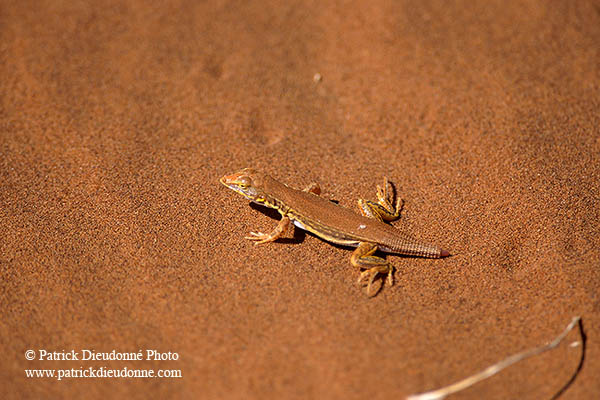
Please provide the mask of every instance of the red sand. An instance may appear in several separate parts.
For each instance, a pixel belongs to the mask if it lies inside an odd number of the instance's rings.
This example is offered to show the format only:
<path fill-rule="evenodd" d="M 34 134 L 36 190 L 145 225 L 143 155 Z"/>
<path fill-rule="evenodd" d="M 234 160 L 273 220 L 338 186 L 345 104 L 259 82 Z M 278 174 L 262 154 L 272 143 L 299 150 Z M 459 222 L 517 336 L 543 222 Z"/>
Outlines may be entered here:
<path fill-rule="evenodd" d="M 0 280 L 0 387 L 4 398 L 394 399 L 449 384 L 514 353 L 548 342 L 579 314 L 588 338 L 583 366 L 560 399 L 600 399 L 600 189 L 600 5 L 591 1 L 388 2 L 270 2 L 118 2 L 5 2 L 0 8 Z M 359 273 L 349 265 L 350 252 L 306 235 L 257 248 L 242 238 L 251 230 L 268 230 L 277 222 L 219 184 L 218 177 L 246 166 L 262 169 L 296 188 L 318 180 L 326 196 L 352 208 L 359 197 L 375 198 L 375 186 L 385 174 L 394 182 L 407 204 L 399 225 L 455 254 L 442 260 L 390 257 L 397 269 L 396 284 L 370 299 L 354 284 Z M 580 337 L 574 330 L 559 348 L 519 364 L 454 397 L 462 399 L 550 399 L 577 371 L 582 347 L 567 346 Z M 182 379 L 26 379 L 25 369 L 92 368 L 180 369 Z M 131 352 L 149 349 L 179 353 L 177 361 L 26 361 L 27 350 Z"/>

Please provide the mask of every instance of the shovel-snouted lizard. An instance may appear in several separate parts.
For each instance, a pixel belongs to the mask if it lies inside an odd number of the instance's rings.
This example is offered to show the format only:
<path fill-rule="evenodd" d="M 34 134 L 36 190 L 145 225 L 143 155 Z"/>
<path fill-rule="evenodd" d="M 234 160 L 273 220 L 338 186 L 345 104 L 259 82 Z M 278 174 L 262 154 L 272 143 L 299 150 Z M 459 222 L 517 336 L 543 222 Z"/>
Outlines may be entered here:
<path fill-rule="evenodd" d="M 377 249 L 389 253 L 430 258 L 440 258 L 450 256 L 449 252 L 438 247 L 421 242 L 404 232 L 384 223 L 399 219 L 403 201 L 398 197 L 394 207 L 388 194 L 388 181 L 385 177 L 383 187 L 377 186 L 377 203 L 361 199 L 357 200 L 362 216 L 319 196 L 321 191 L 318 184 L 313 183 L 301 191 L 281 183 L 268 175 L 250 168 L 246 168 L 234 174 L 222 177 L 220 182 L 254 202 L 277 210 L 282 216 L 280 222 L 270 234 L 258 232 L 250 232 L 250 236 L 245 238 L 260 244 L 274 241 L 283 235 L 291 221 L 297 227 L 306 230 L 327 241 L 340 245 L 357 247 L 350 258 L 351 264 L 363 270 L 357 283 L 362 284 L 368 276 L 367 293 L 370 297 L 378 292 L 371 292 L 372 284 L 378 274 L 387 274 L 387 283 L 392 286 L 394 266 L 386 260 L 373 255 Z"/>

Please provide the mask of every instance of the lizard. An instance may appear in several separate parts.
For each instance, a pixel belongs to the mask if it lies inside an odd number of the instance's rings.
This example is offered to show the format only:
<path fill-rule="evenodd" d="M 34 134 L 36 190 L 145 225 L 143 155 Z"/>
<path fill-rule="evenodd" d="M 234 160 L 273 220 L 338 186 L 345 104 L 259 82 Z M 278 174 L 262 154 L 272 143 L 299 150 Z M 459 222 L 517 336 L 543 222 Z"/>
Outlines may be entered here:
<path fill-rule="evenodd" d="M 399 219 L 404 202 L 398 197 L 394 205 L 392 196 L 388 193 L 389 183 L 386 176 L 382 186 L 377 185 L 377 202 L 359 199 L 358 204 L 362 216 L 320 196 L 321 188 L 317 183 L 312 183 L 302 190 L 291 188 L 268 175 L 251 168 L 246 168 L 233 174 L 224 176 L 220 179 L 221 183 L 255 203 L 277 210 L 282 217 L 278 224 L 271 233 L 253 232 L 244 238 L 254 241 L 257 245 L 275 241 L 285 233 L 291 223 L 299 228 L 310 232 L 323 240 L 344 246 L 356 247 L 350 259 L 352 265 L 362 270 L 357 283 L 363 286 L 366 280 L 367 292 L 368 297 L 375 296 L 381 287 L 373 293 L 372 285 L 378 274 L 387 274 L 386 283 L 392 287 L 394 267 L 389 261 L 373 254 L 378 250 L 386 253 L 429 258 L 441 258 L 451 256 L 447 250 L 419 241 L 409 234 L 386 223 Z"/>

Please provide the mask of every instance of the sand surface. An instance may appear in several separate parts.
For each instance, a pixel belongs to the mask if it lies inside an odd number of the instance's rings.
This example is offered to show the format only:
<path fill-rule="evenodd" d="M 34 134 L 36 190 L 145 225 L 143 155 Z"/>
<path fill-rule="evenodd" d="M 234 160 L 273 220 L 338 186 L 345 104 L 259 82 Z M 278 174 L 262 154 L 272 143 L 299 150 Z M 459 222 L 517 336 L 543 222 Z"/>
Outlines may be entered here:
<path fill-rule="evenodd" d="M 600 4 L 596 1 L 371 1 L 367 2 L 137 1 L 7 1 L 0 5 L 0 388 L 3 399 L 65 398 L 108 399 L 396 399 L 452 383 L 511 354 L 549 342 L 564 329 L 574 315 L 582 316 L 586 346 L 568 346 L 581 338 L 575 329 L 557 349 L 519 364 L 451 398 L 462 399 L 600 399 Z M 260 169 L 297 188 L 319 181 L 325 196 L 353 209 L 359 197 L 375 199 L 375 186 L 386 174 L 406 202 L 399 226 L 454 253 L 446 260 L 388 257 L 398 269 L 395 285 L 370 298 L 355 283 L 359 272 L 348 263 L 351 252 L 298 232 L 279 242 L 257 248 L 242 238 L 251 230 L 269 231 L 277 219 L 220 185 L 217 178 L 247 166 Z M 98 368 L 181 370 L 181 379 L 27 378 L 25 369 L 78 370 Z M 39 350 L 81 353 L 85 350 L 145 353 L 142 361 L 39 360 Z M 147 349 L 178 354 L 179 360 L 145 360 Z M 26 360 L 25 351 L 34 350 L 35 360 Z"/>

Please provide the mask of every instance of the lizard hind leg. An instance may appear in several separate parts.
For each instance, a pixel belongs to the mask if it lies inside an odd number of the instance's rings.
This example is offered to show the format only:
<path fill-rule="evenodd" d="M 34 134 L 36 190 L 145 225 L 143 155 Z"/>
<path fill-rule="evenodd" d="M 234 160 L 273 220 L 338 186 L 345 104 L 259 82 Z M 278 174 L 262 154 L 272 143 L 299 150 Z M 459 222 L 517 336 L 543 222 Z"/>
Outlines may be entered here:
<path fill-rule="evenodd" d="M 377 195 L 378 201 L 377 203 L 362 199 L 357 200 L 362 215 L 382 221 L 388 222 L 393 221 L 399 218 L 403 205 L 403 200 L 399 196 L 396 200 L 395 205 L 392 205 L 393 195 L 393 189 L 391 194 L 387 192 L 391 185 L 386 177 L 384 177 L 383 187 L 377 185 Z"/>
<path fill-rule="evenodd" d="M 371 297 L 378 293 L 377 289 L 374 293 L 372 290 L 372 285 L 376 277 L 380 274 L 387 274 L 387 278 L 386 281 L 390 287 L 393 283 L 393 274 L 394 268 L 387 260 L 373 255 L 377 249 L 377 245 L 367 242 L 361 242 L 351 256 L 351 261 L 352 265 L 364 270 L 356 283 L 362 285 L 366 278 L 368 278 L 367 285 L 367 295 Z"/>

